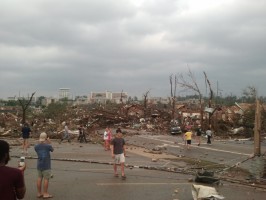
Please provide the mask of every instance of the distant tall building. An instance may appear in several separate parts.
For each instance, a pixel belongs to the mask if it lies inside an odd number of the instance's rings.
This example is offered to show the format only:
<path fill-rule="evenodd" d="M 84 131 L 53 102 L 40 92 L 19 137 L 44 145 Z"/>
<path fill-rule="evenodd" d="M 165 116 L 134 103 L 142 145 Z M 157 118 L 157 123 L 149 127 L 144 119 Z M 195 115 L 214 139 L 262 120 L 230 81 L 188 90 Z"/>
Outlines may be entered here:
<path fill-rule="evenodd" d="M 59 91 L 59 99 L 64 99 L 65 98 L 69 99 L 70 95 L 70 88 L 60 88 Z"/>
<path fill-rule="evenodd" d="M 149 97 L 148 99 L 148 103 L 153 104 L 158 104 L 159 103 L 164 104 L 168 104 L 169 103 L 169 99 L 160 97 Z"/>
<path fill-rule="evenodd" d="M 54 103 L 58 101 L 58 99 L 51 97 L 46 97 L 42 99 L 41 102 L 42 105 L 47 106 L 52 103 Z"/>
<path fill-rule="evenodd" d="M 10 101 L 16 101 L 17 100 L 16 96 L 12 97 L 8 97 L 7 100 Z"/>
<path fill-rule="evenodd" d="M 127 93 L 125 92 L 113 92 L 107 91 L 105 92 L 91 92 L 90 98 L 90 102 L 93 103 L 97 102 L 98 103 L 106 103 L 107 99 L 108 100 L 115 103 L 119 103 L 126 102 L 128 97 Z"/>

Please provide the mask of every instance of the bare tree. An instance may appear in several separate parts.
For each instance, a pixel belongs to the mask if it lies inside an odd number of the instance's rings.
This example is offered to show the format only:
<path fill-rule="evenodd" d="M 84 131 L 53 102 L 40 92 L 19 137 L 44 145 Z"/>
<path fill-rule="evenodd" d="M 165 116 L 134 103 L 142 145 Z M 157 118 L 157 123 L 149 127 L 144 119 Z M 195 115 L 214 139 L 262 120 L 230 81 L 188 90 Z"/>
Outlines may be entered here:
<path fill-rule="evenodd" d="M 124 106 L 123 101 L 124 96 L 123 93 L 123 89 L 120 94 L 120 115 L 124 114 L 124 109 L 122 108 L 124 108 L 123 104 Z"/>
<path fill-rule="evenodd" d="M 36 92 L 35 92 L 33 93 L 32 93 L 31 97 L 27 100 L 24 98 L 21 99 L 21 98 L 18 99 L 20 106 L 21 104 L 22 110 L 22 123 L 24 124 L 26 121 L 26 112 L 28 108 L 28 107 L 30 104 L 32 100 L 32 99 Z"/>
<path fill-rule="evenodd" d="M 173 83 L 173 74 L 169 76 L 170 86 L 171 92 L 170 90 L 171 94 L 171 98 L 170 100 L 172 108 L 172 120 L 175 120 L 175 111 L 176 107 L 175 109 L 176 103 L 176 94 L 177 82 L 177 78 L 175 74 L 174 79 L 174 86 Z"/>
<path fill-rule="evenodd" d="M 206 74 L 206 72 L 203 72 L 205 77 L 205 81 L 206 87 L 207 89 L 207 83 L 210 91 L 210 94 L 208 102 L 208 107 L 211 108 L 212 108 L 212 107 L 213 91 L 209 80 Z M 214 109 L 212 112 L 208 112 L 209 116 L 208 126 L 211 127 L 211 118 L 214 112 Z"/>
<path fill-rule="evenodd" d="M 120 94 L 120 103 L 123 104 L 123 96 L 124 98 L 123 93 L 123 89 Z"/>
<path fill-rule="evenodd" d="M 147 107 L 148 95 L 150 92 L 150 90 L 146 91 L 143 95 L 143 100 L 144 114 L 144 118 L 146 118 L 147 111 Z"/>
<path fill-rule="evenodd" d="M 257 98 L 257 91 L 255 87 L 253 86 L 246 86 L 248 87 L 243 90 L 243 94 L 246 98 L 250 98 L 251 100 L 255 102 L 255 101 Z"/>
<path fill-rule="evenodd" d="M 184 88 L 184 90 L 190 90 L 194 91 L 198 94 L 200 103 L 200 117 L 201 125 L 203 122 L 203 109 L 202 94 L 200 90 L 196 81 L 196 79 L 194 75 L 191 71 L 192 70 L 188 69 L 188 73 L 187 75 L 189 79 L 189 81 L 186 80 L 182 74 L 178 74 L 177 81 L 176 83 L 182 88 Z"/>

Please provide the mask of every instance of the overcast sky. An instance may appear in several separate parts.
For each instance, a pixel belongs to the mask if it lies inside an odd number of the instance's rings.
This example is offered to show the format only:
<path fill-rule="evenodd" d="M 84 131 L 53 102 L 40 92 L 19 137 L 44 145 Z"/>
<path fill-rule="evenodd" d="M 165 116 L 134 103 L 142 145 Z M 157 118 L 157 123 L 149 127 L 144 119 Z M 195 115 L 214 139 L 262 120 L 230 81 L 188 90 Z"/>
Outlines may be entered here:
<path fill-rule="evenodd" d="M 222 96 L 232 95 L 241 95 L 243 90 L 248 86 L 256 87 L 260 96 L 266 96 L 266 0 L 261 0 L 127 0 L 0 0 L 0 98 L 5 98 L 13 96 L 26 96 L 36 91 L 36 96 L 58 96 L 59 88 L 70 88 L 72 96 L 81 95 L 88 95 L 92 92 L 102 92 L 107 90 L 114 92 L 127 92 L 129 96 L 136 96 L 140 97 L 149 90 L 152 97 L 160 96 L 165 97 L 170 96 L 170 90 L 169 75 L 182 73 L 185 77 L 189 69 L 192 71 L 204 95 L 209 95 L 206 91 L 203 71 L 205 71 L 216 93 L 218 84 L 219 92 Z M 177 88 L 180 95 L 195 94 L 190 92 L 179 92 L 181 88 Z"/>

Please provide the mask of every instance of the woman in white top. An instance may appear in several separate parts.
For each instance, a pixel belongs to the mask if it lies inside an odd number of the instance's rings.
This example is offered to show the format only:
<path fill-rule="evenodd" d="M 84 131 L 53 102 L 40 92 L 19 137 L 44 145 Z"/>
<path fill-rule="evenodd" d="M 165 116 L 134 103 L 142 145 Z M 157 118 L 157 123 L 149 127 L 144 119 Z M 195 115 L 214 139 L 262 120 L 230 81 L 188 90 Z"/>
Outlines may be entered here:
<path fill-rule="evenodd" d="M 103 136 L 104 142 L 104 148 L 107 152 L 109 144 L 107 143 L 109 143 L 108 136 L 109 129 L 107 127 L 106 129 Z"/>

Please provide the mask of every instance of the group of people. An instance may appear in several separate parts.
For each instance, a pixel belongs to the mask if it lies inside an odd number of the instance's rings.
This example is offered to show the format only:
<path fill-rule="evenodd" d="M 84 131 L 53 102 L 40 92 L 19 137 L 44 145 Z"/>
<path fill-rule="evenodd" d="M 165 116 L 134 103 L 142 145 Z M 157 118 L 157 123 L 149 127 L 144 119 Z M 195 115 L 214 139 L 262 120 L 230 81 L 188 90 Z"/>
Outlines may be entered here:
<path fill-rule="evenodd" d="M 193 133 L 191 128 L 192 127 L 188 128 L 187 129 L 183 136 L 183 139 L 185 142 L 186 149 L 190 149 L 190 148 L 192 141 Z M 205 132 L 201 129 L 201 125 L 199 125 L 195 128 L 195 132 L 197 141 L 198 144 L 196 145 L 200 146 L 201 144 L 201 137 L 203 132 Z M 207 140 L 207 144 L 211 145 L 212 132 L 210 126 L 206 131 Z"/>
<path fill-rule="evenodd" d="M 1 199 L 10 200 L 19 199 L 23 199 L 25 195 L 26 191 L 24 176 L 24 172 L 26 169 L 26 164 L 17 168 L 7 166 L 8 162 L 10 159 L 10 153 L 9 155 L 10 148 L 9 144 L 5 140 L 0 140 L 0 189 Z M 37 169 L 38 175 L 36 184 L 37 186 L 37 198 L 41 198 L 46 199 L 54 197 L 48 192 L 49 181 L 52 176 L 51 169 L 51 159 L 50 152 L 54 151 L 49 138 L 45 132 L 40 134 L 38 144 L 34 145 L 34 149 L 37 155 Z M 119 177 L 118 170 L 118 164 L 121 168 L 121 177 L 124 181 L 126 179 L 125 172 L 125 158 L 126 154 L 125 141 L 123 137 L 121 129 L 119 127 L 116 131 L 116 133 L 113 137 L 110 127 L 106 128 L 108 143 L 103 144 L 106 148 L 111 150 L 111 156 L 114 160 L 113 168 L 115 177 Z M 26 152 L 28 147 L 28 137 L 23 138 L 26 131 L 22 132 L 23 140 L 23 145 L 25 140 L 26 147 L 22 149 Z M 27 127 L 27 132 L 30 133 L 29 129 L 28 125 L 24 125 Z M 82 134 L 82 126 L 80 130 Z"/>
<path fill-rule="evenodd" d="M 10 159 L 10 153 L 9 155 L 10 148 L 9 144 L 5 140 L 0 140 L 0 188 L 1 199 L 9 200 L 22 199 L 24 198 L 26 191 L 24 176 L 24 172 L 26 168 L 26 163 L 16 168 L 9 167 L 5 165 L 7 165 Z M 41 133 L 39 139 L 39 143 L 34 146 L 36 152 L 38 157 L 37 162 L 37 170 L 38 174 L 37 181 L 36 186 L 37 184 L 37 197 L 46 199 L 54 197 L 50 194 L 48 192 L 49 179 L 51 178 L 51 163 L 50 152 L 53 152 L 53 148 L 50 143 L 50 141 L 46 133 Z"/>
<path fill-rule="evenodd" d="M 15 168 L 10 167 L 6 166 L 10 158 L 9 152 L 10 148 L 8 143 L 4 140 L 0 140 L 0 190 L 1 198 L 5 199 L 5 200 L 22 199 L 24 198 L 26 190 L 24 178 L 24 172 L 26 168 L 26 165 Z M 48 193 L 48 189 L 49 181 L 52 175 L 51 172 L 51 160 L 50 153 L 54 150 L 52 146 L 49 138 L 46 133 L 42 132 L 39 137 L 39 143 L 34 146 L 36 152 L 38 157 L 37 162 L 37 169 L 38 173 L 37 182 L 37 197 L 46 199 L 47 198 L 52 198 L 53 196 Z M 105 130 L 103 137 L 104 141 L 104 150 L 111 150 L 111 156 L 114 160 L 113 168 L 115 177 L 119 177 L 118 170 L 118 164 L 121 168 L 121 175 L 122 179 L 126 179 L 125 172 L 125 164 L 126 150 L 125 146 L 126 144 L 122 132 L 120 128 L 117 129 L 115 135 L 112 134 L 111 130 L 108 126 Z M 30 136 L 31 131 L 27 123 L 22 129 L 23 145 L 23 153 L 28 153 L 27 149 L 29 145 L 28 140 Z M 183 137 L 187 149 L 190 149 L 191 144 L 193 135 L 192 129 L 188 128 L 184 134 Z M 195 129 L 198 145 L 199 147 L 201 143 L 201 136 L 203 132 L 199 124 Z M 86 139 L 83 126 L 79 126 L 79 142 L 82 138 L 86 142 Z M 67 139 L 70 143 L 69 131 L 66 123 L 64 127 L 65 132 L 64 136 L 61 141 Z M 212 131 L 209 127 L 206 132 L 207 138 L 207 144 L 211 144 Z"/>
<path fill-rule="evenodd" d="M 71 140 L 71 137 L 70 132 L 68 127 L 68 123 L 67 122 L 63 122 L 64 129 L 63 131 L 63 135 L 59 142 L 60 143 L 61 143 L 65 140 L 67 140 L 70 144 Z M 78 128 L 79 131 L 78 142 L 82 143 L 83 142 L 87 143 L 88 142 L 86 138 L 86 135 L 84 126 L 81 124 Z"/>

